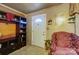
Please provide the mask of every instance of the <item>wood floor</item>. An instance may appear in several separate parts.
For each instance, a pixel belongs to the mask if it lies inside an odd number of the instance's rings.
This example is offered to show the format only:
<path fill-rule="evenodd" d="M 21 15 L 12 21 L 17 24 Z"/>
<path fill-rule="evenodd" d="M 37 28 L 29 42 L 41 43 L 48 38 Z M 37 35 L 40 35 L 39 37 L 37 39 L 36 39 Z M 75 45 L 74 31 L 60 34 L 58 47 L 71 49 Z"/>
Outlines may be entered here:
<path fill-rule="evenodd" d="M 16 51 L 9 54 L 10 55 L 47 55 L 48 53 L 45 49 L 35 46 L 28 45 Z"/>

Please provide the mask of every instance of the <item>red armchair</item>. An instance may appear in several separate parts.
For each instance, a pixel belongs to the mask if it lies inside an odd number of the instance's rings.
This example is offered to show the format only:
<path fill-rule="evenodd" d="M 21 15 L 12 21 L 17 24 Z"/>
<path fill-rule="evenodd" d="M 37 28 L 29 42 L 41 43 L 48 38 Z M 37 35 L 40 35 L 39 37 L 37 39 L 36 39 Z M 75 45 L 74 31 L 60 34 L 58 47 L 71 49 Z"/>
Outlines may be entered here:
<path fill-rule="evenodd" d="M 55 55 L 75 55 L 79 54 L 79 38 L 76 34 L 65 32 L 55 32 L 52 36 L 51 45 L 50 49 L 50 53 L 48 54 Z"/>

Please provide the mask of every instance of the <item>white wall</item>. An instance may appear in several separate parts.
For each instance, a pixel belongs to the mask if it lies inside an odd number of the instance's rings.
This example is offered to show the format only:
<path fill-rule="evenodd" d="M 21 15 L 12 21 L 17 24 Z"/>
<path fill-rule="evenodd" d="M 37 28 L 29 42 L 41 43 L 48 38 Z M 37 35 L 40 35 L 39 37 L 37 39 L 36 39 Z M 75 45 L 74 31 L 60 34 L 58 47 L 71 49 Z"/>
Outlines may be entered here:
<path fill-rule="evenodd" d="M 47 35 L 46 39 L 51 39 L 52 32 L 53 33 L 57 31 L 63 31 L 70 32 L 74 32 L 74 28 L 72 24 L 70 26 L 70 23 L 69 25 L 67 21 L 69 17 L 69 4 L 65 4 L 67 3 L 63 4 L 60 5 L 56 6 L 55 6 L 45 9 L 31 13 L 27 14 L 27 20 L 28 18 L 27 22 L 28 20 L 27 33 L 28 33 L 27 36 L 28 40 L 27 40 L 30 45 L 31 43 L 32 35 L 31 31 L 32 33 L 31 28 L 32 30 L 31 23 L 31 17 L 35 15 L 44 14 L 46 14 L 47 15 L 46 20 L 47 21 L 51 19 L 52 21 L 52 25 L 48 25 L 47 23 L 47 28 L 50 30 L 47 30 Z M 64 17 L 64 21 L 62 25 L 61 26 L 57 26 L 57 24 L 53 21 L 55 21 L 57 17 L 59 17 L 60 16 Z"/>

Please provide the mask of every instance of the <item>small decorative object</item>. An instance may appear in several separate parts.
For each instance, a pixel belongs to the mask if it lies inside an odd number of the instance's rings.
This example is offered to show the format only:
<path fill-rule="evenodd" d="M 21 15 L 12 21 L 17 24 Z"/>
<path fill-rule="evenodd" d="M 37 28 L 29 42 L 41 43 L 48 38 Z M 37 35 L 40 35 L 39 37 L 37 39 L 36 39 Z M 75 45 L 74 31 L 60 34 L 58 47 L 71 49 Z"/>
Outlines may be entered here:
<path fill-rule="evenodd" d="M 75 23 L 75 16 L 71 16 L 68 20 L 68 23 Z"/>
<path fill-rule="evenodd" d="M 3 18 L 6 19 L 6 17 L 7 16 L 3 15 Z"/>
<path fill-rule="evenodd" d="M 14 43 L 11 43 L 11 45 L 14 45 Z"/>
<path fill-rule="evenodd" d="M 48 23 L 48 25 L 52 25 L 52 20 L 49 20 Z"/>
<path fill-rule="evenodd" d="M 21 29 L 20 32 L 23 32 Z"/>
<path fill-rule="evenodd" d="M 21 36 L 24 37 L 24 35 Z"/>
<path fill-rule="evenodd" d="M 2 15 L 0 13 L 0 18 L 2 18 Z"/>
<path fill-rule="evenodd" d="M 45 40 L 45 49 L 48 50 L 50 49 L 51 41 L 49 40 Z"/>
<path fill-rule="evenodd" d="M 17 21 L 17 18 L 14 18 L 14 21 Z"/>
<path fill-rule="evenodd" d="M 2 44 L 0 44 L 0 49 L 2 46 Z"/>

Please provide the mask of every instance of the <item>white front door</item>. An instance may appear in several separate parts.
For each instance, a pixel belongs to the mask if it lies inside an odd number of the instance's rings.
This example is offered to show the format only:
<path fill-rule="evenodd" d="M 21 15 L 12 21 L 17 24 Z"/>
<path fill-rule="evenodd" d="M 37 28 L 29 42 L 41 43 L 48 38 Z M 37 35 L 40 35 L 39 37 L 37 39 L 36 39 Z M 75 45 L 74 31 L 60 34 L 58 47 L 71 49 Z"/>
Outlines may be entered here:
<path fill-rule="evenodd" d="M 37 15 L 32 17 L 32 45 L 37 45 L 35 46 L 43 47 L 44 49 L 45 45 L 45 41 L 43 40 L 46 40 L 46 15 L 44 14 L 40 14 L 42 15 Z"/>

